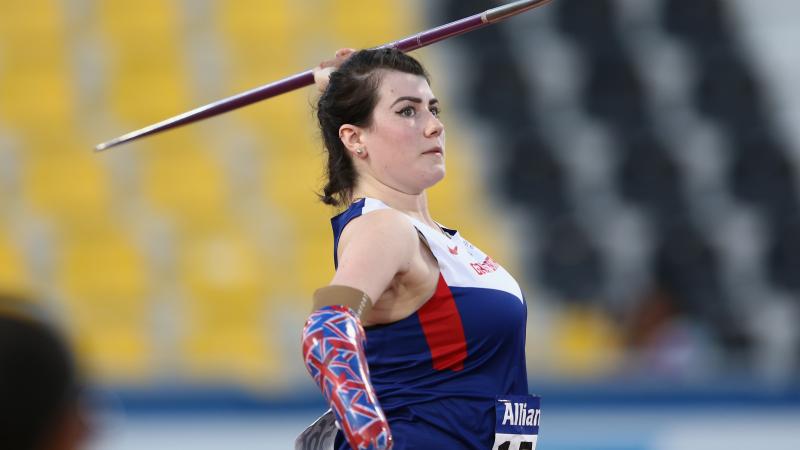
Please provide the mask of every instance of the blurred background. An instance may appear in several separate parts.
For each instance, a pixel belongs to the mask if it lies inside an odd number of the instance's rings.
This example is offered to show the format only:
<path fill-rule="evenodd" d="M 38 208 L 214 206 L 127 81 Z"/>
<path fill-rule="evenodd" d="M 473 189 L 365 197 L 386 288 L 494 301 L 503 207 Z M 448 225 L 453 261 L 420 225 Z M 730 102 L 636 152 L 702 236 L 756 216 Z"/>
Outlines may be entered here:
<path fill-rule="evenodd" d="M 448 136 L 448 177 L 429 194 L 435 219 L 457 229 L 518 277 L 529 301 L 528 364 L 531 391 L 544 397 L 540 450 L 800 448 L 800 126 L 799 3 L 788 0 L 557 0 L 541 9 L 414 53 L 431 71 L 434 92 L 442 99 Z M 333 276 L 331 216 L 337 213 L 314 198 L 322 183 L 322 150 L 312 111 L 315 95 L 309 88 L 96 155 L 94 144 L 184 111 L 309 68 L 341 47 L 370 48 L 498 5 L 489 0 L 136 0 L 0 0 L 0 289 L 34 298 L 69 334 L 97 395 L 99 425 L 93 448 L 107 450 L 193 448 L 282 449 L 326 407 L 300 362 L 300 330 L 310 307 L 310 294 Z"/>

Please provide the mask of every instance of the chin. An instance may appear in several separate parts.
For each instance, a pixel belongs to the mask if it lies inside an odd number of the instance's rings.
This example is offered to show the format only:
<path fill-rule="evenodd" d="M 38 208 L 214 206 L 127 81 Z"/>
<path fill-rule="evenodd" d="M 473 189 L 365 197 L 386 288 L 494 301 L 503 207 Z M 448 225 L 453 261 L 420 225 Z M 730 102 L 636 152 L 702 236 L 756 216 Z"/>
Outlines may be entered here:
<path fill-rule="evenodd" d="M 425 189 L 429 188 L 435 185 L 439 182 L 445 177 L 446 171 L 443 165 L 442 167 L 437 169 L 430 172 L 425 178 L 425 185 L 426 183 Z"/>

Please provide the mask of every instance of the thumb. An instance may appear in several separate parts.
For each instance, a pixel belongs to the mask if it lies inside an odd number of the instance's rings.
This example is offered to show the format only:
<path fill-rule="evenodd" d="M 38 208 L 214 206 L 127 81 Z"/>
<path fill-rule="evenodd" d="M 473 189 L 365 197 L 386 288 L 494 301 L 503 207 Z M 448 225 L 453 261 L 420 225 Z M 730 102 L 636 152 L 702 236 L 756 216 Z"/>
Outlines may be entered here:
<path fill-rule="evenodd" d="M 351 48 L 342 48 L 338 50 L 337 50 L 335 54 L 336 59 L 337 58 L 344 58 L 349 56 L 355 52 L 355 50 Z"/>

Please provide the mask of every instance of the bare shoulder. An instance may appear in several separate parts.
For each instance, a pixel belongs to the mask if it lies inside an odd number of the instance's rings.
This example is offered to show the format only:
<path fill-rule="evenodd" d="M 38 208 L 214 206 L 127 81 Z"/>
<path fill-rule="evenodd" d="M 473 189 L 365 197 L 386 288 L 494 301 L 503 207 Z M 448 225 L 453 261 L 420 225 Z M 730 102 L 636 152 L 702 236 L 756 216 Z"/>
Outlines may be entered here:
<path fill-rule="evenodd" d="M 339 250 L 343 251 L 354 243 L 389 250 L 415 243 L 417 239 L 417 232 L 408 217 L 398 211 L 390 209 L 384 209 L 360 216 L 352 220 L 343 230 L 339 242 Z"/>
<path fill-rule="evenodd" d="M 354 287 L 365 292 L 375 301 L 384 293 L 396 275 L 406 273 L 410 268 L 415 254 L 418 250 L 418 238 L 414 226 L 406 216 L 396 210 L 378 210 L 352 220 L 342 232 L 337 249 L 339 264 L 331 284 L 339 284 Z"/>

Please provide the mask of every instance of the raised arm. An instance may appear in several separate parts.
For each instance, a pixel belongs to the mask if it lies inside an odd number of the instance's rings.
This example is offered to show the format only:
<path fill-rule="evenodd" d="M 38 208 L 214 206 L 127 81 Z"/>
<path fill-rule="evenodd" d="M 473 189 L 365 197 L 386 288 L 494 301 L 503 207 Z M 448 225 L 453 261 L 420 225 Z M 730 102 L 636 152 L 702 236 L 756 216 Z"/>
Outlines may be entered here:
<path fill-rule="evenodd" d="M 329 403 L 348 442 L 353 449 L 390 449 L 393 443 L 389 426 L 371 384 L 364 350 L 365 334 L 360 318 L 386 290 L 396 275 L 407 271 L 417 244 L 417 235 L 409 221 L 397 211 L 383 209 L 355 219 L 344 230 L 339 242 L 339 265 L 331 284 L 316 291 L 314 295 L 314 312 L 309 316 L 303 331 L 303 354 L 306 367 Z"/>

